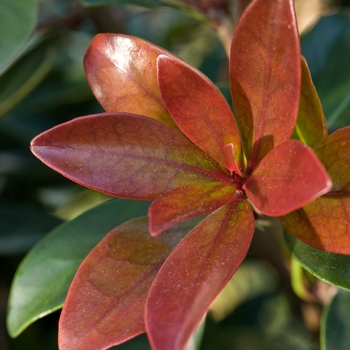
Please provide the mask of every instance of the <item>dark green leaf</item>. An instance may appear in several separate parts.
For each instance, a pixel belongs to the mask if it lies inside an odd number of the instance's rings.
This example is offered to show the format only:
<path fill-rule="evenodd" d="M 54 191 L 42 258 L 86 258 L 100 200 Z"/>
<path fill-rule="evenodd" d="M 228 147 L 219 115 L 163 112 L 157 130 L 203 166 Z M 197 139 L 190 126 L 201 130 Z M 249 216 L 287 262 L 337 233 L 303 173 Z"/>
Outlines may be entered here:
<path fill-rule="evenodd" d="M 0 48 L 0 73 L 2 73 L 18 56 L 25 46 L 33 30 L 36 23 L 37 11 L 37 0 L 28 0 L 24 1 L 20 0 L 4 0 L 1 2 L 0 21 L 1 25 Z"/>
<path fill-rule="evenodd" d="M 167 1 L 151 0 L 80 0 L 83 6 L 93 6 L 114 5 L 135 5 L 145 7 L 150 7 L 150 8 L 162 6 L 171 6 Z"/>
<path fill-rule="evenodd" d="M 350 296 L 349 292 L 339 290 L 331 302 L 325 310 L 323 315 L 323 319 L 321 331 L 321 350 L 346 350 L 349 348 L 350 340 L 350 320 L 349 316 L 350 312 Z"/>
<path fill-rule="evenodd" d="M 307 270 L 318 278 L 336 286 L 349 290 L 350 290 L 350 256 L 331 253 L 316 249 L 302 242 L 286 231 L 285 236 L 288 245 L 294 258 Z"/>
<path fill-rule="evenodd" d="M 58 227 L 36 245 L 25 258 L 16 272 L 10 294 L 7 323 L 9 333 L 12 337 L 16 337 L 29 325 L 36 320 L 60 308 L 64 302 L 68 289 L 76 271 L 82 261 L 94 246 L 114 227 L 131 218 L 146 214 L 148 202 L 111 200 L 84 213 L 73 220 Z"/>

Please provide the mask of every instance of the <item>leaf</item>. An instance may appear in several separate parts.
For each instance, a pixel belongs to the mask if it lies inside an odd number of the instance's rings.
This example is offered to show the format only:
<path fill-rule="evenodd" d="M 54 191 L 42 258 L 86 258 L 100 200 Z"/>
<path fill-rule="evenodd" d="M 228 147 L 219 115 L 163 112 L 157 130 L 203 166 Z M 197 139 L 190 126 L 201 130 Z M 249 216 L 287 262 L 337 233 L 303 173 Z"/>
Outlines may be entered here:
<path fill-rule="evenodd" d="M 249 202 L 242 200 L 241 195 L 236 195 L 228 204 L 211 214 L 192 230 L 179 244 L 163 265 L 152 285 L 146 305 L 146 328 L 153 349 L 183 350 L 191 335 L 199 324 L 213 300 L 229 280 L 244 258 L 248 250 L 254 230 L 254 217 Z"/>
<path fill-rule="evenodd" d="M 160 91 L 167 108 L 173 119 L 184 134 L 200 148 L 228 170 L 233 171 L 238 168 L 227 159 L 223 151 L 224 145 L 232 143 L 234 146 L 235 158 L 239 165 L 241 158 L 241 148 L 240 139 L 236 124 L 232 113 L 228 104 L 223 96 L 211 81 L 198 71 L 176 58 L 160 55 L 157 60 L 158 68 L 158 78 Z"/>
<path fill-rule="evenodd" d="M 28 41 L 35 26 L 37 17 L 37 7 L 38 5 L 37 0 L 29 0 L 24 2 L 21 0 L 4 0 L 1 5 L 0 18 L 3 33 L 0 37 L 0 74 L 15 60 L 24 49 Z M 6 35 L 4 31 L 6 28 Z"/>
<path fill-rule="evenodd" d="M 243 189 L 254 206 L 265 215 L 274 216 L 281 216 L 300 208 L 313 200 L 326 193 L 331 189 L 332 184 L 327 173 L 311 148 L 300 142 L 295 140 L 290 140 L 281 144 L 268 153 L 254 170 L 243 185 Z"/>
<path fill-rule="evenodd" d="M 146 214 L 149 203 L 136 201 L 118 200 L 114 199 L 85 212 L 73 220 L 59 226 L 37 244 L 28 254 L 22 262 L 17 271 L 11 287 L 8 306 L 7 325 L 9 334 L 13 337 L 18 336 L 25 328 L 38 319 L 62 307 L 70 284 L 79 265 L 90 251 L 112 228 L 133 217 Z"/>
<path fill-rule="evenodd" d="M 161 266 L 172 250 L 188 231 L 188 227 L 174 227 L 156 238 L 149 236 L 147 218 L 137 218 L 129 221 L 115 228 L 93 249 L 80 266 L 72 283 L 62 311 L 59 326 L 59 346 L 61 350 L 69 349 L 82 350 L 88 349 L 93 350 L 105 349 L 123 342 L 137 335 L 145 332 L 144 319 L 144 311 L 147 295 L 152 282 Z"/>
<path fill-rule="evenodd" d="M 72 180 L 82 185 L 104 193 L 123 198 L 142 199 L 154 199 L 163 192 L 179 187 L 188 185 L 222 180 L 228 182 L 231 178 L 223 172 L 218 164 L 214 162 L 177 130 L 150 118 L 124 113 L 116 114 L 99 114 L 78 118 L 55 127 L 36 137 L 32 142 L 32 152 L 47 165 Z"/>
<path fill-rule="evenodd" d="M 314 150 L 318 157 L 325 167 L 333 183 L 332 190 L 328 193 L 297 211 L 285 216 L 279 218 L 288 231 L 303 242 L 316 248 L 330 252 L 341 254 L 350 254 L 350 145 L 350 127 L 346 127 L 338 130 L 316 145 Z"/>
<path fill-rule="evenodd" d="M 148 214 L 150 222 L 150 233 L 155 236 L 162 232 L 165 229 L 185 220 L 205 214 L 206 214 L 226 204 L 232 197 L 236 190 L 235 186 L 232 184 L 220 183 L 207 183 L 209 184 L 204 184 L 181 187 L 164 193 L 151 203 Z"/>
<path fill-rule="evenodd" d="M 349 292 L 339 290 L 331 302 L 325 310 L 322 316 L 321 337 L 321 350 L 347 350 L 350 342 L 350 323 L 349 319 L 350 305 L 350 296 Z"/>
<path fill-rule="evenodd" d="M 302 242 L 286 231 L 285 236 L 287 244 L 293 256 L 305 269 L 318 278 L 331 284 L 350 291 L 350 256 L 326 252 L 312 247 Z"/>
<path fill-rule="evenodd" d="M 167 1 L 153 0 L 79 0 L 82 4 L 84 6 L 94 6 L 115 5 L 134 5 L 153 8 L 153 7 L 166 6 L 172 6 L 169 4 L 167 4 Z"/>
<path fill-rule="evenodd" d="M 88 82 L 95 96 L 107 112 L 128 112 L 148 116 L 171 126 L 175 125 L 168 112 L 161 97 L 157 81 L 157 75 L 156 60 L 159 54 L 171 55 L 168 52 L 139 38 L 124 35 L 108 34 L 99 34 L 92 41 L 86 53 L 84 61 L 84 65 Z"/>
<path fill-rule="evenodd" d="M 255 0 L 247 9 L 242 16 L 236 28 L 231 47 L 230 64 L 230 80 L 233 103 L 245 153 L 248 159 L 248 174 L 257 163 L 273 148 L 290 138 L 295 125 L 298 113 L 300 90 L 300 53 L 298 32 L 295 17 L 293 0 L 281 0 L 275 1 Z"/>
<path fill-rule="evenodd" d="M 302 73 L 302 79 L 300 100 L 298 117 L 292 137 L 312 147 L 317 143 L 323 140 L 328 135 L 326 121 L 323 112 L 322 107 L 315 88 L 312 81 L 311 75 L 306 62 L 303 56 L 301 61 Z"/>

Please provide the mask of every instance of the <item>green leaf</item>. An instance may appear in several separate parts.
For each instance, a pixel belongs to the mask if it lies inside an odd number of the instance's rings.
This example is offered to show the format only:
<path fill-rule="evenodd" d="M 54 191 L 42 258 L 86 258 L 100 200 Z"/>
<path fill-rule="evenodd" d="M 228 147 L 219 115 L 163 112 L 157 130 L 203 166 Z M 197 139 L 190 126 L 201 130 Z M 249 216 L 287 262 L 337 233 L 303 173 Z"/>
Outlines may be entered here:
<path fill-rule="evenodd" d="M 287 244 L 294 258 L 307 270 L 318 278 L 336 286 L 346 289 L 350 291 L 350 256 L 326 252 L 312 247 L 302 242 L 286 231 L 285 236 Z"/>
<path fill-rule="evenodd" d="M 349 316 L 350 312 L 350 294 L 346 291 L 339 290 L 325 310 L 322 316 L 321 333 L 321 350 L 348 350 L 350 342 L 350 320 Z"/>
<path fill-rule="evenodd" d="M 74 275 L 80 264 L 93 247 L 114 227 L 133 217 L 143 215 L 147 212 L 148 203 L 131 201 L 111 200 L 85 212 L 73 220 L 58 227 L 36 245 L 23 260 L 17 271 L 11 287 L 7 319 L 7 325 L 9 333 L 12 337 L 16 337 L 27 327 L 36 320 L 62 307 L 69 287 Z"/>
<path fill-rule="evenodd" d="M 184 236 L 193 228 L 193 224 L 188 222 L 184 225 L 173 226 L 158 237 L 151 237 L 148 230 L 148 220 L 146 216 L 128 221 L 110 231 L 94 249 L 88 255 L 79 268 L 69 290 L 61 315 L 59 326 L 59 349 L 64 350 L 83 350 L 87 349 L 95 350 L 108 348 L 113 345 L 119 344 L 137 335 L 145 332 L 144 309 L 149 289 L 158 271 L 171 252 Z"/>
<path fill-rule="evenodd" d="M 0 46 L 0 74 L 15 60 L 25 47 L 36 24 L 37 12 L 37 0 L 28 0 L 24 1 L 20 0 L 4 0 L 1 2 L 0 21 L 1 25 Z"/>
<path fill-rule="evenodd" d="M 169 3 L 172 1 L 148 0 L 80 0 L 83 6 L 93 6 L 114 5 L 134 5 L 153 8 L 154 7 L 167 6 L 171 6 Z"/>
<path fill-rule="evenodd" d="M 228 204 L 209 215 L 192 230 L 180 243 L 174 250 L 159 271 L 153 283 L 148 297 L 145 316 L 147 333 L 154 350 L 168 349 L 170 350 L 183 349 L 203 318 L 207 310 L 215 298 L 232 276 L 246 255 L 254 232 L 254 217 L 250 204 L 238 194 L 234 196 Z"/>
<path fill-rule="evenodd" d="M 271 149 L 288 140 L 292 134 L 297 119 L 299 104 L 301 75 L 299 38 L 294 10 L 294 0 L 269 1 L 263 0 L 255 0 L 243 14 L 238 23 L 232 40 L 230 58 L 230 78 L 232 98 L 237 121 L 240 131 L 244 150 L 248 160 L 248 174 L 254 167 Z"/>
<path fill-rule="evenodd" d="M 135 199 L 154 199 L 160 194 L 168 190 L 183 186 L 216 181 L 230 182 L 230 176 L 223 172 L 220 166 L 198 148 L 177 130 L 151 118 L 125 113 L 108 114 L 107 113 L 78 118 L 53 128 L 36 137 L 32 142 L 32 152 L 47 165 L 72 180 L 82 185 L 117 197 Z"/>

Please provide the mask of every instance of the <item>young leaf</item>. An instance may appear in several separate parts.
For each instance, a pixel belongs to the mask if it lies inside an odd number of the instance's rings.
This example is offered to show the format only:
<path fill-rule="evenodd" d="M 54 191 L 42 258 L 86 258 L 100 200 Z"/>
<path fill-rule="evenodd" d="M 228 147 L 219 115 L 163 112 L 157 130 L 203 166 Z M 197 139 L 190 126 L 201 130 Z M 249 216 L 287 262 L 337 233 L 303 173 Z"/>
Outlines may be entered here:
<path fill-rule="evenodd" d="M 323 112 L 321 102 L 318 97 L 317 92 L 313 84 L 310 72 L 305 59 L 302 57 L 301 61 L 302 73 L 301 93 L 300 100 L 298 117 L 292 137 L 293 138 L 299 140 L 312 147 L 313 146 L 328 136 L 326 121 Z"/>
<path fill-rule="evenodd" d="M 162 264 L 172 250 L 188 231 L 188 227 L 175 227 L 165 232 L 161 236 L 154 238 L 149 235 L 147 218 L 140 218 L 128 221 L 114 229 L 93 249 L 80 266 L 72 283 L 62 311 L 59 326 L 59 344 L 60 350 L 86 350 L 102 350 L 121 343 L 145 331 L 144 320 L 144 311 L 146 298 L 152 282 Z"/>
<path fill-rule="evenodd" d="M 242 16 L 236 28 L 232 42 L 230 60 L 230 73 L 232 97 L 236 116 L 241 135 L 245 153 L 248 159 L 248 174 L 257 163 L 273 148 L 290 138 L 294 128 L 298 113 L 300 90 L 300 52 L 298 32 L 295 17 L 293 0 L 279 0 L 275 1 L 255 0 L 247 9 Z"/>
<path fill-rule="evenodd" d="M 169 125 L 176 126 L 166 109 L 158 88 L 156 60 L 159 54 L 171 55 L 168 52 L 139 38 L 124 35 L 108 34 L 99 34 L 92 41 L 86 53 L 84 61 L 84 65 L 88 82 L 95 96 L 107 112 L 126 112 L 144 115 L 158 120 Z"/>
<path fill-rule="evenodd" d="M 338 130 L 316 145 L 314 150 L 318 157 L 325 167 L 333 183 L 332 189 L 330 192 L 299 210 L 288 215 L 281 217 L 280 220 L 287 229 L 300 240 L 316 248 L 330 252 L 341 254 L 350 254 L 350 225 L 348 224 L 350 217 L 350 127 L 346 127 Z"/>
<path fill-rule="evenodd" d="M 213 300 L 229 280 L 244 258 L 248 250 L 254 230 L 254 216 L 249 203 L 237 194 L 229 203 L 211 214 L 192 230 L 179 244 L 163 265 L 152 285 L 146 305 L 146 323 L 147 333 L 154 350 L 183 350 L 191 335 L 199 324 Z"/>
<path fill-rule="evenodd" d="M 149 203 L 145 202 L 113 199 L 87 211 L 70 221 L 59 226 L 35 245 L 22 262 L 17 271 L 12 284 L 8 303 L 7 326 L 10 335 L 15 338 L 27 327 L 36 320 L 62 307 L 70 284 L 80 264 L 93 247 L 112 229 L 126 220 L 146 214 Z"/>
<path fill-rule="evenodd" d="M 234 146 L 235 158 L 240 164 L 241 151 L 241 147 L 239 135 L 233 115 L 227 102 L 214 84 L 198 71 L 178 59 L 160 54 L 157 61 L 158 67 L 158 78 L 160 91 L 167 108 L 175 122 L 184 134 L 201 149 L 223 166 L 231 171 L 236 170 L 226 157 L 223 151 L 224 145 L 232 143 Z"/>
<path fill-rule="evenodd" d="M 300 142 L 295 140 L 290 140 L 281 144 L 268 153 L 262 160 L 245 182 L 243 186 L 249 199 L 256 208 L 264 214 L 270 216 L 279 216 L 284 215 L 303 206 L 322 195 L 328 192 L 331 188 L 332 184 L 327 173 L 311 148 Z"/>
<path fill-rule="evenodd" d="M 124 113 L 116 114 L 99 114 L 79 118 L 55 127 L 34 138 L 31 146 L 33 153 L 47 165 L 72 180 L 87 187 L 118 197 L 137 199 L 154 199 L 160 194 L 168 190 L 187 185 L 217 181 L 230 181 L 230 177 L 224 173 L 219 165 L 212 160 L 177 130 L 150 118 Z"/>
<path fill-rule="evenodd" d="M 226 204 L 231 199 L 234 194 L 236 189 L 232 184 L 223 183 L 212 183 L 188 186 L 179 188 L 166 192 L 157 198 L 150 206 L 148 214 L 150 222 L 150 233 L 155 236 L 160 233 L 165 229 L 175 224 L 194 217 L 208 213 Z"/>

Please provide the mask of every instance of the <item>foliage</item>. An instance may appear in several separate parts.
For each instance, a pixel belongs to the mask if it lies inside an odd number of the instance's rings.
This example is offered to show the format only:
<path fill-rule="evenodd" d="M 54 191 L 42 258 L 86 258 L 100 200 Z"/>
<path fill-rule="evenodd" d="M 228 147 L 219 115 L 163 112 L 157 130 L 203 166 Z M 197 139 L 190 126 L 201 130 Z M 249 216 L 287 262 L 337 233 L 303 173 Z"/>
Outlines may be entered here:
<path fill-rule="evenodd" d="M 339 81 L 339 89 L 332 89 L 334 98 L 323 89 L 325 117 L 306 62 L 301 56 L 293 2 L 289 0 L 273 2 L 254 0 L 241 16 L 239 11 L 232 13 L 224 0 L 206 6 L 183 1 L 150 1 L 146 6 L 174 8 L 191 15 L 183 22 L 195 28 L 196 18 L 216 29 L 230 56 L 229 65 L 230 89 L 235 115 L 217 87 L 198 70 L 165 49 L 132 35 L 101 34 L 94 37 L 85 54 L 84 64 L 86 76 L 92 91 L 106 112 L 100 113 L 82 81 L 81 71 L 72 69 L 69 84 L 78 88 L 88 115 L 58 125 L 36 137 L 30 146 L 34 154 L 47 165 L 74 182 L 112 196 L 152 202 L 109 201 L 60 226 L 36 245 L 21 264 L 14 279 L 9 302 L 8 331 L 15 337 L 32 322 L 64 305 L 60 320 L 59 349 L 103 349 L 120 344 L 142 333 L 147 333 L 152 349 L 183 349 L 192 347 L 192 336 L 220 292 L 232 285 L 231 277 L 250 253 L 263 254 L 258 240 L 264 235 L 264 247 L 271 238 L 275 245 L 282 237 L 282 224 L 295 236 L 285 233 L 291 253 L 304 268 L 319 278 L 339 287 L 348 289 L 348 216 L 350 127 L 336 130 L 335 125 L 344 126 L 342 116 L 347 109 L 346 74 Z M 13 81 L 9 89 L 0 81 L 3 115 L 7 113 L 36 85 L 40 100 L 40 86 L 51 86 L 54 101 L 61 94 L 45 77 L 54 73 L 55 55 L 66 42 L 66 35 L 56 34 L 56 40 L 38 38 L 27 53 L 2 76 L 4 82 Z M 337 296 L 327 309 L 323 318 L 321 344 L 324 349 L 332 348 L 335 339 L 331 330 L 333 322 L 347 329 L 347 317 L 341 316 Z M 317 283 L 304 272 L 293 285 L 300 298 L 325 303 L 310 288 Z M 286 273 L 279 245 L 268 258 L 283 277 Z M 313 61 L 307 50 L 313 44 L 311 31 L 301 42 L 308 60 Z M 227 39 L 236 17 L 240 16 L 230 48 Z M 324 66 L 312 75 L 323 84 L 322 73 L 328 69 Z M 31 73 L 25 62 L 38 62 L 38 68 Z M 328 137 L 326 118 L 334 127 Z M 145 213 L 148 207 L 148 218 L 134 218 Z M 40 277 L 35 284 L 30 284 L 36 274 Z M 21 74 L 25 82 L 19 90 L 20 78 Z M 84 5 L 101 5 L 87 0 Z M 78 10 L 74 22 L 82 15 Z M 55 184 L 63 179 L 54 177 Z M 241 2 L 241 11 L 247 2 Z"/>

